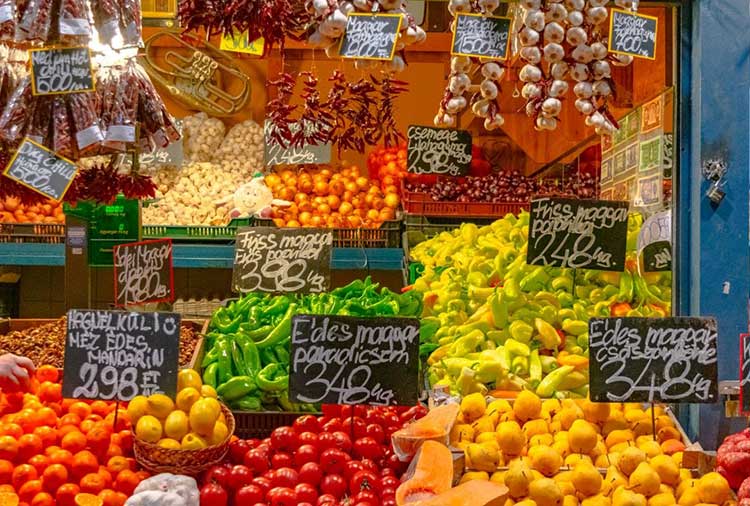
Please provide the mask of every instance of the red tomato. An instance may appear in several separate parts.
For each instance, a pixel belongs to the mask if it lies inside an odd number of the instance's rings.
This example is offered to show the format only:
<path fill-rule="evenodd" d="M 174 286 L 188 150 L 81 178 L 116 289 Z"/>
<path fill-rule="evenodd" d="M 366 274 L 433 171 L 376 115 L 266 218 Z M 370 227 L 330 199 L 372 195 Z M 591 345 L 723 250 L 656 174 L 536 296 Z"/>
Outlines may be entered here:
<path fill-rule="evenodd" d="M 352 479 L 355 474 L 360 471 L 364 470 L 364 467 L 360 461 L 356 460 L 351 460 L 346 462 L 343 473 L 344 478 L 348 481 Z"/>
<path fill-rule="evenodd" d="M 317 418 L 312 415 L 303 415 L 295 420 L 293 427 L 298 434 L 300 434 L 303 432 L 307 432 L 318 433 L 320 430 L 320 425 Z"/>
<path fill-rule="evenodd" d="M 350 437 L 348 433 L 341 431 L 333 432 L 333 436 L 336 441 L 336 447 L 343 451 L 347 453 L 351 452 L 352 448 L 352 442 Z"/>
<path fill-rule="evenodd" d="M 380 480 L 376 473 L 364 470 L 356 473 L 349 482 L 349 491 L 352 496 L 356 495 L 363 491 L 372 492 L 375 496 L 379 493 L 381 486 Z"/>
<path fill-rule="evenodd" d="M 294 451 L 298 445 L 298 435 L 292 427 L 283 426 L 285 427 L 279 427 L 273 430 L 271 434 L 271 447 L 276 450 Z"/>
<path fill-rule="evenodd" d="M 353 416 L 355 406 L 351 405 L 342 405 L 340 408 L 340 418 L 343 419 Z"/>
<path fill-rule="evenodd" d="M 397 506 L 397 502 L 395 498 L 396 497 L 389 497 L 387 498 L 381 498 L 381 506 Z"/>
<path fill-rule="evenodd" d="M 342 472 L 347 461 L 351 460 L 349 455 L 338 449 L 330 448 L 321 452 L 320 461 L 320 465 L 325 475 L 333 473 L 338 474 Z"/>
<path fill-rule="evenodd" d="M 207 484 L 200 490 L 200 502 L 201 506 L 227 506 L 228 502 L 228 496 L 226 490 L 216 484 Z"/>
<path fill-rule="evenodd" d="M 366 425 L 366 435 L 370 437 L 375 440 L 379 444 L 384 444 L 386 440 L 385 436 L 385 432 L 381 425 L 373 423 Z"/>
<path fill-rule="evenodd" d="M 390 488 L 396 489 L 400 485 L 400 481 L 395 476 L 391 475 L 381 477 L 381 485 L 383 489 Z"/>
<path fill-rule="evenodd" d="M 382 484 L 383 488 L 381 488 L 380 495 L 381 499 L 391 498 L 395 498 L 396 490 L 396 488 L 389 487 L 385 487 L 381 481 L 381 486 Z"/>
<path fill-rule="evenodd" d="M 390 453 L 386 459 L 386 466 L 394 471 L 397 476 L 403 474 L 403 473 L 408 465 L 408 463 L 402 462 L 400 460 L 394 453 Z"/>
<path fill-rule="evenodd" d="M 272 481 L 274 487 L 279 487 L 294 488 L 298 484 L 299 480 L 299 476 L 297 471 L 293 469 L 287 467 L 283 467 L 274 471 Z"/>
<path fill-rule="evenodd" d="M 252 479 L 251 484 L 259 487 L 262 491 L 264 497 L 272 487 L 272 481 L 267 478 L 259 476 Z"/>
<path fill-rule="evenodd" d="M 367 410 L 366 420 L 368 424 L 372 424 L 383 425 L 385 421 L 384 411 L 379 408 L 371 408 Z"/>
<path fill-rule="evenodd" d="M 311 462 L 318 462 L 319 452 L 317 447 L 310 444 L 304 444 L 299 447 L 296 451 L 294 456 L 294 460 L 295 464 L 298 468 L 306 463 Z"/>
<path fill-rule="evenodd" d="M 293 489 L 284 487 L 276 487 L 268 491 L 267 498 L 271 506 L 297 506 L 297 499 L 295 491 Z"/>
<path fill-rule="evenodd" d="M 363 437 L 356 440 L 354 444 L 354 454 L 361 458 L 376 460 L 382 458 L 384 453 L 383 446 L 374 439 L 370 437 Z"/>
<path fill-rule="evenodd" d="M 253 504 L 263 502 L 265 495 L 263 489 L 256 485 L 251 484 L 242 487 L 234 493 L 234 505 Z"/>
<path fill-rule="evenodd" d="M 249 443 L 244 440 L 239 439 L 229 444 L 229 454 L 230 460 L 232 464 L 241 464 L 246 453 L 251 449 Z"/>
<path fill-rule="evenodd" d="M 208 484 L 213 483 L 220 485 L 221 487 L 228 488 L 229 478 L 230 469 L 226 467 L 222 466 L 213 466 L 206 474 L 204 478 L 203 482 Z"/>
<path fill-rule="evenodd" d="M 367 424 L 363 418 L 356 416 L 344 419 L 343 424 L 344 430 L 349 434 L 353 434 L 353 438 L 356 439 L 363 437 L 367 434 Z"/>
<path fill-rule="evenodd" d="M 332 418 L 321 427 L 322 431 L 331 433 L 342 430 L 342 424 L 340 418 L 334 417 L 336 418 Z"/>
<path fill-rule="evenodd" d="M 299 444 L 302 445 L 309 444 L 317 446 L 319 441 L 318 433 L 308 432 L 303 432 L 299 434 L 298 439 Z"/>
<path fill-rule="evenodd" d="M 247 452 L 243 458 L 243 464 L 252 470 L 256 474 L 261 474 L 265 472 L 270 468 L 270 464 L 267 452 L 265 452 L 256 448 Z"/>
<path fill-rule="evenodd" d="M 336 448 L 337 438 L 330 432 L 323 432 L 318 435 L 318 446 L 321 452 L 322 451 L 329 448 Z"/>
<path fill-rule="evenodd" d="M 233 491 L 237 491 L 244 486 L 249 484 L 253 478 L 253 473 L 249 467 L 242 465 L 234 465 L 229 473 L 228 481 L 229 489 Z"/>
<path fill-rule="evenodd" d="M 400 420 L 403 425 L 414 420 L 421 418 L 426 415 L 428 409 L 421 405 L 417 405 L 410 408 L 406 411 L 400 415 Z"/>
<path fill-rule="evenodd" d="M 378 496 L 370 491 L 361 491 L 353 496 L 352 501 L 354 503 L 360 503 L 364 502 L 369 503 L 374 505 L 379 503 Z"/>
<path fill-rule="evenodd" d="M 339 474 L 330 474 L 323 477 L 320 485 L 320 489 L 323 494 L 332 494 L 337 500 L 342 498 L 346 492 L 347 485 L 344 479 Z"/>
<path fill-rule="evenodd" d="M 317 488 L 309 484 L 305 483 L 299 483 L 295 488 L 295 492 L 298 500 L 303 502 L 314 503 L 317 501 L 318 495 Z"/>
<path fill-rule="evenodd" d="M 271 466 L 273 469 L 277 469 L 285 467 L 291 467 L 294 465 L 294 461 L 293 457 L 289 453 L 283 452 L 276 452 L 271 458 Z"/>
<path fill-rule="evenodd" d="M 321 480 L 323 475 L 323 472 L 318 463 L 314 462 L 308 462 L 302 466 L 299 470 L 299 479 L 301 482 L 309 484 L 317 487 Z"/>
<path fill-rule="evenodd" d="M 369 459 L 361 459 L 360 461 L 364 470 L 366 470 L 370 471 L 376 474 L 379 468 L 377 464 L 373 461 Z"/>
<path fill-rule="evenodd" d="M 324 494 L 319 496 L 316 502 L 317 506 L 332 505 L 336 504 L 337 502 L 337 498 L 330 494 Z"/>

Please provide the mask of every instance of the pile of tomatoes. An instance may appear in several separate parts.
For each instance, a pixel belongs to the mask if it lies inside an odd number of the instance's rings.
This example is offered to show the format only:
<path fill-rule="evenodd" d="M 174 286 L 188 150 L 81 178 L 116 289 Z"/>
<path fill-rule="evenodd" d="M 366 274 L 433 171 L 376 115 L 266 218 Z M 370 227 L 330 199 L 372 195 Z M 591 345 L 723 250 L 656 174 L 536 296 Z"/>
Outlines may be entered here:
<path fill-rule="evenodd" d="M 384 221 L 393 220 L 400 203 L 397 185 L 381 188 L 378 182 L 369 179 L 361 173 L 357 166 L 342 165 L 341 167 L 322 166 L 315 169 L 303 169 L 299 171 L 285 170 L 279 173 L 271 173 L 265 177 L 265 183 L 272 191 L 274 198 L 291 202 L 291 206 L 274 208 L 272 217 L 278 227 L 378 228 Z"/>
<path fill-rule="evenodd" d="M 368 156 L 367 163 L 370 178 L 379 180 L 382 189 L 387 192 L 391 192 L 400 193 L 402 179 L 407 178 L 407 145 L 404 143 L 396 147 L 379 147 L 371 152 Z"/>
<path fill-rule="evenodd" d="M 16 197 L 9 197 L 0 202 L 0 223 L 36 223 L 61 224 L 65 222 L 65 217 L 63 211 L 62 203 L 50 200 L 44 204 L 28 205 L 22 204 Z"/>
<path fill-rule="evenodd" d="M 280 427 L 274 430 L 269 438 L 262 440 L 236 440 L 230 444 L 229 463 L 211 468 L 202 479 L 201 506 L 337 506 L 343 504 L 354 506 L 396 506 L 395 494 L 399 479 L 408 464 L 399 460 L 393 452 L 390 443 L 390 435 L 412 420 L 420 418 L 426 414 L 426 408 L 417 406 L 399 414 L 395 408 L 380 407 L 362 409 L 359 415 L 349 407 L 342 407 L 342 411 L 334 416 L 321 416 L 306 415 L 297 419 L 291 427 Z"/>
<path fill-rule="evenodd" d="M 62 388 L 57 367 L 40 366 L 32 383 L 31 394 L 0 394 L 0 492 L 17 494 L 21 506 L 76 506 L 75 498 L 80 493 L 98 495 L 104 506 L 122 506 L 138 484 L 150 475 L 146 472 L 137 470 L 135 461 L 132 457 L 132 437 L 125 409 L 119 409 L 115 423 L 116 403 L 101 401 L 90 402 L 62 398 Z"/>

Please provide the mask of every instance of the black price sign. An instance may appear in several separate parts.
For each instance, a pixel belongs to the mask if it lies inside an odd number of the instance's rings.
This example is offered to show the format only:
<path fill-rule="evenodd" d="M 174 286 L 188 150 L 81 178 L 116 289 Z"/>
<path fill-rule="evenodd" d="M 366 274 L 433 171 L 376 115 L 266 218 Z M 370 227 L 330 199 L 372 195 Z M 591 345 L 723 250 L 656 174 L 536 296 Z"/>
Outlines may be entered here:
<path fill-rule="evenodd" d="M 671 271 L 672 267 L 672 254 L 671 243 L 668 241 L 659 241 L 647 245 L 643 250 L 644 272 L 654 272 Z"/>
<path fill-rule="evenodd" d="M 479 14 L 471 14 L 459 13 L 457 16 L 455 30 L 453 34 L 451 54 L 473 57 L 483 57 L 506 60 L 509 44 L 509 36 L 512 19 L 504 17 L 486 16 Z"/>
<path fill-rule="evenodd" d="M 447 174 L 455 176 L 466 175 L 469 171 L 472 158 L 472 137 L 468 131 L 436 128 L 424 126 L 410 125 L 407 131 L 408 140 L 407 155 L 408 165 L 407 170 L 412 173 L 423 174 Z"/>
<path fill-rule="evenodd" d="M 627 317 L 623 318 L 594 318 L 589 321 L 590 397 L 595 402 L 659 402 L 712 403 L 718 401 L 717 336 L 717 324 L 714 318 L 673 317 L 669 318 L 648 318 Z"/>
<path fill-rule="evenodd" d="M 298 315 L 293 317 L 291 343 L 292 367 L 290 374 L 290 396 L 293 401 L 303 403 L 392 405 L 414 405 L 418 398 L 418 372 L 419 320 L 412 318 L 360 318 L 345 316 Z"/>
<path fill-rule="evenodd" d="M 264 128 L 265 144 L 264 151 L 266 168 L 281 165 L 324 164 L 330 163 L 331 159 L 332 143 L 327 143 L 318 145 L 306 144 L 299 146 L 293 146 L 283 147 L 270 138 L 269 124 L 265 123 Z M 295 122 L 290 128 L 293 133 L 300 128 Z"/>
<path fill-rule="evenodd" d="M 640 58 L 656 60 L 656 53 L 658 18 L 617 9 L 611 9 L 609 51 L 620 54 L 625 54 Z"/>
<path fill-rule="evenodd" d="M 627 234 L 628 202 L 602 201 L 591 201 L 571 199 L 544 198 L 532 201 L 531 209 L 527 263 L 531 265 L 546 265 L 560 267 L 618 271 L 624 271 Z"/>
<path fill-rule="evenodd" d="M 138 395 L 147 396 L 156 393 L 163 393 L 173 398 L 176 394 L 180 329 L 180 315 L 176 313 L 143 313 L 120 311 L 88 310 L 70 310 L 67 315 L 67 331 L 64 361 L 63 394 L 64 398 L 75 398 L 128 401 Z"/>
<path fill-rule="evenodd" d="M 745 416 L 750 415 L 750 333 L 740 334 L 740 376 L 739 380 L 740 392 L 740 413 Z"/>
<path fill-rule="evenodd" d="M 73 48 L 47 49 L 30 49 L 32 69 L 32 95 L 48 95 L 95 91 L 90 52 L 87 47 L 75 47 Z"/>
<path fill-rule="evenodd" d="M 52 151 L 26 137 L 5 170 L 4 175 L 35 191 L 57 201 L 62 199 L 77 173 L 77 168 L 75 163 L 57 155 Z"/>
<path fill-rule="evenodd" d="M 117 245 L 113 249 L 115 304 L 120 307 L 158 302 L 170 302 L 174 300 L 174 285 L 172 243 L 171 239 L 160 239 Z"/>
<path fill-rule="evenodd" d="M 237 233 L 232 284 L 233 290 L 237 292 L 263 291 L 268 292 L 323 292 L 328 290 L 330 285 L 330 264 L 333 240 L 333 231 L 310 229 L 263 227 L 242 227 Z"/>
<path fill-rule="evenodd" d="M 339 55 L 343 58 L 378 60 L 392 60 L 395 53 L 396 44 L 403 17 L 399 14 L 383 14 L 349 13 L 346 27 L 339 50 Z"/>

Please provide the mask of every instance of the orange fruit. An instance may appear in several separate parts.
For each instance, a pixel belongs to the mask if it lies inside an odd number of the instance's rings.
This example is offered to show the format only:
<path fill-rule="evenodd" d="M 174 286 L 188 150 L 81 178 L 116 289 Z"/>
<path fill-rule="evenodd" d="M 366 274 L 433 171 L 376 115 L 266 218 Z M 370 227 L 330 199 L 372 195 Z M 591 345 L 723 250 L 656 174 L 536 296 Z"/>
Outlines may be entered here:
<path fill-rule="evenodd" d="M 125 494 L 108 489 L 106 489 L 99 493 L 98 497 L 102 500 L 104 506 L 123 506 L 128 497 Z"/>
<path fill-rule="evenodd" d="M 58 421 L 58 427 L 62 427 L 68 425 L 79 426 L 82 420 L 79 416 L 73 413 L 67 413 L 61 417 Z M 65 409 L 64 403 L 67 399 L 63 401 L 63 409 Z"/>
<path fill-rule="evenodd" d="M 44 492 L 40 492 L 35 495 L 31 501 L 30 506 L 55 506 L 56 504 L 54 498 L 48 493 Z"/>
<path fill-rule="evenodd" d="M 100 476 L 104 479 L 105 487 L 106 488 L 110 488 L 113 484 L 113 475 L 104 466 L 100 466 L 98 471 L 97 471 Z"/>
<path fill-rule="evenodd" d="M 111 473 L 115 475 L 124 470 L 131 470 L 129 461 L 126 457 L 120 456 L 113 456 L 108 460 L 106 468 Z"/>
<path fill-rule="evenodd" d="M 0 436 L 0 459 L 10 460 L 13 461 L 16 457 L 18 453 L 18 442 L 14 437 L 10 436 Z"/>
<path fill-rule="evenodd" d="M 122 448 L 119 445 L 115 444 L 110 444 L 106 452 L 105 457 L 109 458 L 117 456 L 122 456 L 123 454 Z"/>
<path fill-rule="evenodd" d="M 53 426 L 49 426 L 45 425 L 38 427 L 32 433 L 41 439 L 43 448 L 47 449 L 49 447 L 54 445 L 57 441 L 57 431 L 54 427 L 53 429 L 54 423 Z"/>
<path fill-rule="evenodd" d="M 26 482 L 38 479 L 38 474 L 35 468 L 29 464 L 22 464 L 17 466 L 12 473 L 11 482 L 15 489 L 17 490 Z"/>
<path fill-rule="evenodd" d="M 38 493 L 42 492 L 42 485 L 41 480 L 35 479 L 28 481 L 24 482 L 20 487 L 21 488 L 17 487 L 19 498 L 23 501 L 30 502 Z"/>
<path fill-rule="evenodd" d="M 97 472 L 99 468 L 98 460 L 94 454 L 87 450 L 83 450 L 75 454 L 72 459 L 71 470 L 74 476 L 78 477 Z"/>
<path fill-rule="evenodd" d="M 56 426 L 57 420 L 58 418 L 56 412 L 52 409 L 48 407 L 41 407 L 36 413 L 36 419 L 39 426 L 45 425 L 51 427 Z"/>
<path fill-rule="evenodd" d="M 45 448 L 44 453 L 46 456 L 50 456 L 59 451 L 61 451 L 60 447 L 56 445 L 52 445 Z"/>
<path fill-rule="evenodd" d="M 91 409 L 94 414 L 104 417 L 113 409 L 113 405 L 104 401 L 98 400 L 91 403 Z"/>
<path fill-rule="evenodd" d="M 45 490 L 51 493 L 55 493 L 59 487 L 66 483 L 68 480 L 69 473 L 65 466 L 61 464 L 52 464 L 45 469 L 41 479 L 44 490 Z"/>
<path fill-rule="evenodd" d="M 42 365 L 36 369 L 36 377 L 38 381 L 43 382 L 57 382 L 59 377 L 59 373 L 58 369 L 54 366 L 50 365 Z"/>
<path fill-rule="evenodd" d="M 128 470 L 123 470 L 118 473 L 114 483 L 114 490 L 118 491 L 130 496 L 141 480 L 135 472 Z"/>
<path fill-rule="evenodd" d="M 70 451 L 60 449 L 50 455 L 50 464 L 60 464 L 66 467 L 70 471 L 72 470 L 73 462 L 73 455 Z"/>
<path fill-rule="evenodd" d="M 123 430 L 118 433 L 119 441 L 117 444 L 121 447 L 124 452 L 129 452 L 132 450 L 133 438 L 132 432 L 128 430 Z"/>
<path fill-rule="evenodd" d="M 110 438 L 112 434 L 112 430 L 111 426 L 103 422 L 95 422 L 94 426 L 86 433 L 87 448 L 98 455 L 104 455 L 108 450 L 110 443 Z"/>
<path fill-rule="evenodd" d="M 85 449 L 87 445 L 87 440 L 85 435 L 78 431 L 70 432 L 64 435 L 61 441 L 61 447 L 74 453 L 81 451 Z"/>
<path fill-rule="evenodd" d="M 59 418 L 62 414 L 62 408 L 59 402 L 53 402 L 51 403 L 47 403 L 47 407 L 48 407 L 54 411 Z"/>
<path fill-rule="evenodd" d="M 120 431 L 125 430 L 130 428 L 130 423 L 125 409 L 118 409 L 117 412 L 117 423 L 115 427 L 115 412 L 113 411 L 108 414 L 104 419 L 104 421 L 110 428 L 114 428 L 115 431 Z"/>
<path fill-rule="evenodd" d="M 98 473 L 91 473 L 84 476 L 81 480 L 79 484 L 81 491 L 85 493 L 97 494 L 102 491 L 105 487 L 106 483 L 104 477 Z"/>
<path fill-rule="evenodd" d="M 80 487 L 76 484 L 71 483 L 67 483 L 60 486 L 57 490 L 55 497 L 57 505 L 55 506 L 75 506 L 75 499 L 76 495 L 80 492 Z"/>
<path fill-rule="evenodd" d="M 79 427 L 79 429 L 82 433 L 86 434 L 95 426 L 97 422 L 91 419 L 87 419 L 82 421 Z"/>
<path fill-rule="evenodd" d="M 11 485 L 8 483 L 4 484 L 6 485 L 0 485 L 0 492 L 13 492 L 14 494 L 16 493 L 16 489 Z"/>
<path fill-rule="evenodd" d="M 60 442 L 64 436 L 72 432 L 80 432 L 80 427 L 77 425 L 64 425 L 57 430 L 57 437 Z"/>
<path fill-rule="evenodd" d="M 16 414 L 15 420 L 17 424 L 21 426 L 25 433 L 31 433 L 37 425 L 36 417 L 36 413 L 33 409 L 29 408 L 25 408 Z"/>
<path fill-rule="evenodd" d="M 0 435 L 4 435 L 11 436 L 16 439 L 22 436 L 24 432 L 21 426 L 15 423 L 9 423 L 4 425 L 0 431 Z"/>
<path fill-rule="evenodd" d="M 82 420 L 89 416 L 92 412 L 92 409 L 90 405 L 81 401 L 79 401 L 72 404 L 68 409 L 68 413 L 75 414 Z"/>
<path fill-rule="evenodd" d="M 37 471 L 38 475 L 42 475 L 42 474 L 49 464 L 49 458 L 44 455 L 39 454 L 32 457 L 27 462 L 34 467 Z"/>
<path fill-rule="evenodd" d="M 11 484 L 12 475 L 14 468 L 13 463 L 7 460 L 0 460 L 0 484 Z"/>
<path fill-rule="evenodd" d="M 32 433 L 30 434 L 25 434 L 18 439 L 18 459 L 23 462 L 27 461 L 32 457 L 43 452 L 43 444 L 41 438 Z"/>

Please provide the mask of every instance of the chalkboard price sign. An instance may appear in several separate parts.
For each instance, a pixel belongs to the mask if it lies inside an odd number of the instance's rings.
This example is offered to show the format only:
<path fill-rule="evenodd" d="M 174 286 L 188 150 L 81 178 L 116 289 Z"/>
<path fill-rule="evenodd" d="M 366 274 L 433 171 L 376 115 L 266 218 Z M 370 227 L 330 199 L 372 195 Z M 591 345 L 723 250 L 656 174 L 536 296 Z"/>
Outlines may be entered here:
<path fill-rule="evenodd" d="M 57 155 L 52 151 L 41 145 L 29 139 L 25 138 L 3 173 L 15 181 L 52 199 L 58 201 L 62 199 L 77 173 L 77 168 L 75 163 Z"/>
<path fill-rule="evenodd" d="M 291 345 L 292 367 L 290 374 L 290 396 L 293 401 L 304 403 L 390 405 L 414 405 L 418 398 L 418 369 L 419 321 L 413 318 L 360 318 L 345 316 L 307 315 L 293 316 Z"/>
<path fill-rule="evenodd" d="M 331 159 L 332 143 L 327 143 L 318 145 L 306 144 L 299 146 L 295 146 L 283 147 L 270 138 L 269 123 L 264 123 L 265 146 L 264 151 L 266 167 L 273 167 L 279 165 L 323 164 L 329 163 Z M 290 126 L 293 133 L 300 127 L 296 124 Z"/>
<path fill-rule="evenodd" d="M 67 331 L 64 360 L 63 397 L 72 398 L 128 401 L 138 395 L 147 396 L 156 393 L 163 393 L 173 398 L 176 394 L 180 329 L 180 315 L 176 313 L 143 313 L 120 311 L 86 310 L 70 310 L 67 315 Z"/>
<path fill-rule="evenodd" d="M 408 164 L 407 171 L 419 174 L 448 174 L 453 176 L 466 175 L 469 171 L 472 158 L 472 137 L 468 131 L 436 128 L 424 126 L 410 125 L 407 131 L 408 140 L 407 155 Z"/>
<path fill-rule="evenodd" d="M 644 248 L 643 252 L 644 272 L 656 272 L 671 271 L 672 267 L 672 254 L 671 243 L 668 241 L 659 241 L 650 244 Z"/>
<path fill-rule="evenodd" d="M 172 239 L 162 239 L 137 242 L 118 245 L 113 248 L 115 304 L 120 307 L 157 302 L 174 301 L 174 284 L 172 246 Z"/>
<path fill-rule="evenodd" d="M 622 318 L 596 318 L 589 320 L 590 393 L 591 399 L 597 402 L 620 402 L 711 403 L 718 401 L 717 338 L 717 324 L 714 318 L 673 317 L 669 318 L 648 318 L 626 317 Z"/>
<path fill-rule="evenodd" d="M 612 9 L 610 23 L 609 51 L 619 54 L 625 54 L 640 58 L 656 60 L 656 53 L 658 18 L 624 10 Z"/>
<path fill-rule="evenodd" d="M 572 268 L 582 268 L 600 270 L 623 271 L 624 267 L 627 235 L 628 203 L 612 201 L 593 201 L 570 199 L 544 198 L 532 201 L 531 209 L 527 263 L 531 265 L 545 265 Z"/>
<path fill-rule="evenodd" d="M 740 413 L 745 416 L 750 415 L 750 333 L 740 334 L 740 375 L 739 379 L 740 393 Z"/>
<path fill-rule="evenodd" d="M 512 19 L 511 18 L 474 14 L 458 13 L 456 21 L 456 26 L 453 36 L 451 54 L 475 57 L 484 57 L 505 60 L 507 56 L 509 36 Z"/>
<path fill-rule="evenodd" d="M 349 13 L 345 32 L 339 50 L 339 55 L 343 58 L 378 60 L 392 60 L 395 53 L 396 44 L 403 17 L 399 14 L 383 14 Z"/>
<path fill-rule="evenodd" d="M 45 49 L 30 49 L 32 69 L 32 95 L 50 95 L 94 91 L 94 82 L 89 48 L 84 47 L 75 47 L 71 48 Z"/>
<path fill-rule="evenodd" d="M 263 227 L 243 227 L 238 230 L 236 242 L 232 287 L 235 292 L 263 291 L 268 292 L 326 292 L 330 285 L 330 263 L 333 240 L 332 230 Z"/>

